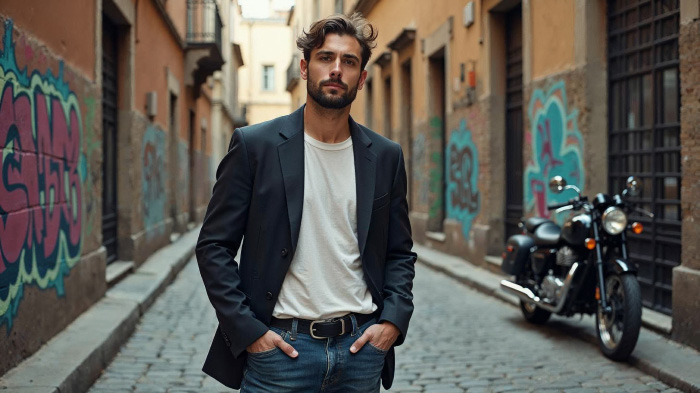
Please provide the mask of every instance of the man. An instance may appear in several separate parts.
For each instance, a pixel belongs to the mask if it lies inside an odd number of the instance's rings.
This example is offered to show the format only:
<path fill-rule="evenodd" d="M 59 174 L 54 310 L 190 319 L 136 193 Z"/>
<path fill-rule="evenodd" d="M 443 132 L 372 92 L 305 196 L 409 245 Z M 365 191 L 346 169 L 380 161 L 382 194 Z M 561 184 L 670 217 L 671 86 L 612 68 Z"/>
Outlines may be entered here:
<path fill-rule="evenodd" d="M 336 15 L 317 22 L 296 41 L 304 56 L 299 65 L 308 90 L 306 105 L 292 114 L 256 125 L 235 130 L 226 156 L 217 170 L 217 179 L 196 248 L 200 271 L 210 300 L 220 322 L 203 370 L 225 385 L 245 393 L 270 392 L 379 392 L 380 377 L 385 388 L 391 387 L 394 370 L 394 347 L 403 343 L 412 311 L 412 284 L 415 263 L 406 200 L 406 176 L 401 146 L 357 124 L 349 117 L 350 105 L 367 78 L 366 68 L 377 33 L 358 13 L 352 16 Z M 233 260 L 244 237 L 240 266 Z"/>

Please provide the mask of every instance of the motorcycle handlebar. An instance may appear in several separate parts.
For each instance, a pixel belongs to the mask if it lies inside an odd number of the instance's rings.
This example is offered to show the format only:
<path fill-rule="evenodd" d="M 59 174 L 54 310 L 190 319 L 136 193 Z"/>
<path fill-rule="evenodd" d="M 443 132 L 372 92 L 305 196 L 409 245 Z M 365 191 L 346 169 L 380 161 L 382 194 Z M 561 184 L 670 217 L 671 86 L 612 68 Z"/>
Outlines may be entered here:
<path fill-rule="evenodd" d="M 571 205 L 572 205 L 577 201 L 574 199 L 572 199 L 567 202 L 559 204 L 551 205 L 549 205 L 547 206 L 548 210 L 553 210 L 557 209 Z"/>

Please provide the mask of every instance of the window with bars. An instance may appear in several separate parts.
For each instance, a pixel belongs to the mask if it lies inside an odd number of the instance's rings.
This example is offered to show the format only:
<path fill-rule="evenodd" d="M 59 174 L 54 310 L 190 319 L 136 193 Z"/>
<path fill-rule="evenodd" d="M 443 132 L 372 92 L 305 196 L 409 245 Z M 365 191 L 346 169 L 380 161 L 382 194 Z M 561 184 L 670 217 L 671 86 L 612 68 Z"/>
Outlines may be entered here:
<path fill-rule="evenodd" d="M 614 0 L 608 2 L 609 148 L 609 184 L 611 193 L 618 193 L 624 188 L 626 179 L 630 174 L 638 177 L 644 182 L 641 194 L 632 200 L 641 207 L 655 213 L 655 218 L 633 217 L 645 225 L 645 233 L 639 235 L 629 234 L 630 257 L 639 267 L 639 279 L 645 306 L 667 314 L 671 314 L 672 300 L 672 268 L 680 264 L 681 228 L 680 191 L 681 172 L 680 151 L 680 112 L 678 62 L 679 0 Z"/>

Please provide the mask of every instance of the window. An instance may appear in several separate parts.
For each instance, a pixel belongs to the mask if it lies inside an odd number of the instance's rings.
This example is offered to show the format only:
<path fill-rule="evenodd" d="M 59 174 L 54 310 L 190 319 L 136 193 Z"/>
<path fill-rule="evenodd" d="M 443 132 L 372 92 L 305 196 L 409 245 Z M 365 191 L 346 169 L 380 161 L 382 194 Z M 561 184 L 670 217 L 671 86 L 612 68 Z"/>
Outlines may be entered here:
<path fill-rule="evenodd" d="M 342 14 L 344 11 L 344 1 L 342 0 L 335 0 L 335 13 L 337 13 Z"/>
<path fill-rule="evenodd" d="M 263 65 L 262 86 L 262 91 L 274 91 L 274 65 Z"/>

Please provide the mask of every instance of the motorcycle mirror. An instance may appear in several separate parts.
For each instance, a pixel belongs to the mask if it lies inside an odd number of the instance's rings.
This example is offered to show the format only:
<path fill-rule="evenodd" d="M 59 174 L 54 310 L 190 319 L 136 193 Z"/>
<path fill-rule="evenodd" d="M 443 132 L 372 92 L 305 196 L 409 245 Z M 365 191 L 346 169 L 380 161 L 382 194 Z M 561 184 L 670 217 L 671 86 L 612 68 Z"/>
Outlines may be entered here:
<path fill-rule="evenodd" d="M 555 176 L 550 179 L 549 183 L 549 187 L 550 191 L 557 194 L 563 191 L 563 190 L 567 185 L 567 181 L 560 176 Z"/>
<path fill-rule="evenodd" d="M 627 194 L 630 196 L 634 197 L 638 196 L 642 187 L 642 184 L 640 179 L 634 176 L 630 176 L 627 180 L 626 186 Z"/>

